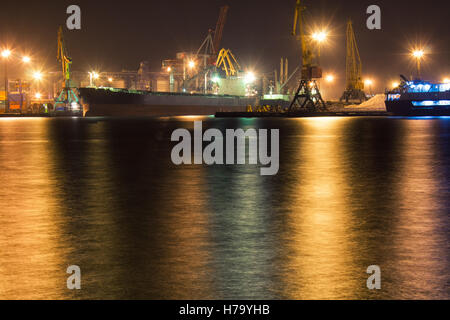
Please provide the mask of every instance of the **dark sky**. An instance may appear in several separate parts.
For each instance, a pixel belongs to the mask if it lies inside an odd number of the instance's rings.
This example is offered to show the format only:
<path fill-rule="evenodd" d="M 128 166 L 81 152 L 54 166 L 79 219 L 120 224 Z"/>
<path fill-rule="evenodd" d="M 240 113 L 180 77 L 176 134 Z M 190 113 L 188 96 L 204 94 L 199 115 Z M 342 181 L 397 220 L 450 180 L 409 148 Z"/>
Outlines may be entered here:
<path fill-rule="evenodd" d="M 93 69 L 108 71 L 127 69 L 137 69 L 140 61 L 148 60 L 156 71 L 160 66 L 162 59 L 174 58 L 176 51 L 196 50 L 207 34 L 207 29 L 215 27 L 220 6 L 227 3 L 231 6 L 222 44 L 233 51 L 243 67 L 268 72 L 278 67 L 280 56 L 288 57 L 292 68 L 300 62 L 299 43 L 290 35 L 294 10 L 295 0 L 266 1 L 262 0 L 152 0 L 140 1 L 136 0 L 110 1 L 99 0 L 65 1 L 2 1 L 0 16 L 0 43 L 3 47 L 6 42 L 18 52 L 27 51 L 47 70 L 57 70 L 56 53 L 56 32 L 59 25 L 65 25 L 67 5 L 78 4 L 82 10 L 82 31 L 65 31 L 70 54 L 74 60 L 73 67 L 77 71 Z M 449 41 L 450 27 L 450 2 L 445 0 L 370 0 L 304 0 L 307 9 L 307 25 L 328 25 L 331 31 L 331 41 L 322 51 L 322 62 L 326 72 L 332 71 L 339 77 L 344 77 L 345 59 L 345 25 L 348 18 L 353 19 L 362 59 L 364 76 L 375 78 L 379 87 L 383 86 L 391 79 L 396 79 L 401 72 L 409 76 L 413 71 L 413 64 L 407 54 L 413 43 L 423 42 L 430 53 L 424 66 L 424 77 L 437 80 L 450 75 L 450 45 Z M 366 28 L 366 8 L 373 3 L 382 8 L 382 31 L 371 31 Z"/>

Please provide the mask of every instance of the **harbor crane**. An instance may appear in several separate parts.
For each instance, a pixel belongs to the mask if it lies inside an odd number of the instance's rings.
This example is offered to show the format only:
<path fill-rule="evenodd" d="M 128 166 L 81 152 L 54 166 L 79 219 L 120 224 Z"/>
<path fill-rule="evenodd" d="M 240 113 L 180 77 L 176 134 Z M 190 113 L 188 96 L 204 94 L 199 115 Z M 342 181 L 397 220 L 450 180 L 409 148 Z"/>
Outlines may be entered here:
<path fill-rule="evenodd" d="M 314 61 L 315 56 L 312 49 L 313 48 L 312 39 L 305 35 L 304 24 L 304 12 L 306 9 L 301 0 L 297 0 L 295 9 L 292 35 L 297 37 L 297 25 L 299 30 L 298 35 L 298 39 L 300 40 L 302 53 L 302 60 L 301 77 L 298 89 L 297 90 L 289 108 L 289 112 L 296 110 L 303 110 L 314 111 L 326 109 L 325 103 L 321 95 L 316 79 L 322 78 L 322 70 Z"/>
<path fill-rule="evenodd" d="M 224 6 L 220 8 L 219 17 L 216 26 L 216 30 L 209 29 L 208 35 L 200 47 L 197 52 L 197 56 L 201 54 L 206 55 L 215 56 L 211 61 L 215 62 L 215 58 L 218 54 L 220 50 L 220 46 L 223 35 L 223 31 L 225 26 L 228 12 L 230 7 L 228 6 Z"/>
<path fill-rule="evenodd" d="M 58 61 L 61 62 L 63 78 L 63 87 L 61 92 L 59 96 L 55 100 L 55 111 L 60 111 L 73 113 L 77 113 L 81 112 L 81 107 L 79 102 L 79 98 L 77 93 L 77 89 L 73 82 L 71 78 L 71 69 L 72 59 L 68 55 L 63 33 L 62 27 L 59 27 L 57 41 L 58 42 L 57 57 Z"/>
<path fill-rule="evenodd" d="M 347 103 L 351 100 L 357 100 L 361 103 L 366 100 L 366 96 L 364 92 L 364 84 L 362 80 L 362 64 L 359 51 L 356 40 L 355 34 L 353 28 L 352 22 L 350 19 L 347 24 L 347 42 L 346 65 L 346 88 L 341 98 L 341 102 L 345 100 Z"/>
<path fill-rule="evenodd" d="M 218 58 L 216 63 L 216 67 L 225 71 L 227 77 L 234 76 L 236 76 L 238 72 L 242 69 L 241 68 L 235 57 L 229 49 L 222 49 L 219 53 Z"/>
<path fill-rule="evenodd" d="M 203 60 L 203 67 L 196 70 L 198 71 L 189 79 L 185 80 L 185 84 L 189 86 L 189 83 L 196 80 L 200 77 L 204 77 L 204 92 L 206 93 L 208 89 L 208 75 L 212 75 L 216 69 L 225 71 L 227 77 L 236 75 L 240 68 L 240 67 L 236 59 L 229 49 L 220 49 L 224 30 L 230 6 L 226 5 L 220 8 L 219 16 L 217 22 L 215 30 L 210 29 L 207 36 L 197 51 L 196 56 L 197 60 Z"/>
<path fill-rule="evenodd" d="M 228 6 L 222 6 L 220 10 L 219 17 L 214 34 L 214 41 L 213 46 L 214 50 L 214 54 L 216 54 L 219 52 L 219 48 L 220 46 L 227 17 L 228 11 L 230 7 Z"/>

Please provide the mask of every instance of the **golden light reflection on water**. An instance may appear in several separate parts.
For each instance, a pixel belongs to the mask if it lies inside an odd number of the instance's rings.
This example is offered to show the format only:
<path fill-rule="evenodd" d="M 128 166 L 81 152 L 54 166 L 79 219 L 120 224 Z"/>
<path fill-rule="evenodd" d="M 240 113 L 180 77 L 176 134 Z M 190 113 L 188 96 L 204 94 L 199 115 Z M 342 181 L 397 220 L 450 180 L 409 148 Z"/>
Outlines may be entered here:
<path fill-rule="evenodd" d="M 353 225 L 351 210 L 347 192 L 349 187 L 343 168 L 344 164 L 341 147 L 342 131 L 349 119 L 324 118 L 300 120 L 304 130 L 299 138 L 298 147 L 298 154 L 294 159 L 298 164 L 300 172 L 291 191 L 295 196 L 290 206 L 296 209 L 288 215 L 288 231 L 285 236 L 288 258 L 284 267 L 286 277 L 282 279 L 285 284 L 286 297 L 290 299 L 339 299 L 355 292 L 357 278 L 351 271 L 359 272 L 353 266 L 355 257 L 352 251 L 354 245 L 350 231 Z"/>
<path fill-rule="evenodd" d="M 166 229 L 161 235 L 161 241 L 170 245 L 163 247 L 158 269 L 158 284 L 161 288 L 157 295 L 164 299 L 189 299 L 194 296 L 198 299 L 208 299 L 213 290 L 211 278 L 212 273 L 211 264 L 212 257 L 208 245 L 210 241 L 210 217 L 206 210 L 205 198 L 200 196 L 206 192 L 206 182 L 203 176 L 204 172 L 198 168 L 192 167 L 188 169 L 174 170 L 168 179 L 173 185 L 163 191 L 179 194 L 179 201 L 166 203 L 167 213 L 163 218 Z M 178 286 L 183 282 L 186 286 Z"/>
<path fill-rule="evenodd" d="M 405 130 L 405 137 L 402 151 L 398 160 L 400 165 L 398 193 L 396 197 L 398 204 L 398 209 L 394 233 L 393 252 L 396 260 L 392 267 L 392 283 L 387 282 L 388 289 L 393 293 L 400 288 L 405 299 L 448 299 L 448 282 L 447 265 L 443 262 L 449 260 L 448 244 L 447 239 L 442 231 L 448 220 L 447 214 L 443 205 L 442 196 L 446 194 L 445 186 L 448 182 L 442 175 L 442 171 L 438 171 L 438 155 L 441 151 L 436 136 L 437 121 L 421 121 L 409 120 L 404 122 Z"/>
<path fill-rule="evenodd" d="M 49 141 L 45 139 L 48 127 L 46 119 L 22 120 L 17 119 L 13 121 L 1 121 L 1 136 L 14 137 L 16 143 L 6 143 L 0 140 L 0 182 L 2 180 L 0 196 L 0 218 L 2 222 L 0 226 L 0 289 L 0 299 L 35 299 L 42 298 L 42 292 L 47 292 L 46 298 L 58 298 L 62 296 L 64 279 L 64 266 L 59 243 L 63 240 L 64 236 L 61 231 L 61 221 L 55 208 L 55 201 L 51 196 L 54 192 L 55 182 L 52 178 L 48 151 Z M 24 121 L 27 127 L 26 134 L 22 133 Z M 22 143 L 21 147 L 17 148 L 17 143 Z"/>
<path fill-rule="evenodd" d="M 380 119 L 323 118 L 319 119 L 230 121 L 203 118 L 205 125 L 222 127 L 232 124 L 265 128 L 269 125 L 282 129 L 280 172 L 276 177 L 261 177 L 257 166 L 173 166 L 170 162 L 170 132 L 177 127 L 193 128 L 193 119 L 125 120 L 99 122 L 46 119 L 0 121 L 0 248 L 0 298 L 27 298 L 36 299 L 63 298 L 105 298 L 202 299 L 217 298 L 268 299 L 420 298 L 429 297 L 448 298 L 448 245 L 446 239 L 448 192 L 446 170 L 448 162 L 442 143 L 448 141 L 439 129 L 439 120 L 419 121 Z M 369 264 L 381 264 L 383 279 L 381 292 L 370 294 L 365 286 L 366 269 Z M 69 292 L 66 288 L 66 267 L 71 264 L 81 265 L 83 279 L 81 292 Z M 388 130 L 385 136 L 376 130 Z"/>

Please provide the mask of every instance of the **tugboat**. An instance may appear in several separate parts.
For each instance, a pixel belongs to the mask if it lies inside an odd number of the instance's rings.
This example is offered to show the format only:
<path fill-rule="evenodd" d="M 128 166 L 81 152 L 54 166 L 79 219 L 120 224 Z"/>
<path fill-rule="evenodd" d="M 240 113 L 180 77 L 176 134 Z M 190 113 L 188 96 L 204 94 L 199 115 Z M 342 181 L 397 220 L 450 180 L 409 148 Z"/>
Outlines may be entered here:
<path fill-rule="evenodd" d="M 386 93 L 386 100 L 385 102 L 387 111 L 395 115 L 404 116 L 450 116 L 450 83 L 435 83 L 419 80 L 409 81 L 406 77 L 401 76 L 402 80 L 401 84 L 393 90 Z"/>

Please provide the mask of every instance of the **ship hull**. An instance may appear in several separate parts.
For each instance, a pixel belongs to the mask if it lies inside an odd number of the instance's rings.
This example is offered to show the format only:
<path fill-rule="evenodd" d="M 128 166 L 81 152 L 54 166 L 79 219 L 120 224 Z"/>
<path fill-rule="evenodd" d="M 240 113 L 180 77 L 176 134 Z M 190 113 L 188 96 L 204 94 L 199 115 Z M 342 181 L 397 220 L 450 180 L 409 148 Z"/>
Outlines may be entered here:
<path fill-rule="evenodd" d="M 446 105 L 435 106 L 427 107 L 415 107 L 411 101 L 386 101 L 386 106 L 387 112 L 391 113 L 395 115 L 404 116 L 450 116 L 450 104 Z"/>
<path fill-rule="evenodd" d="M 388 93 L 387 98 L 385 102 L 387 111 L 395 115 L 406 116 L 450 116 L 450 91 L 444 92 L 429 92 L 407 93 Z"/>
<path fill-rule="evenodd" d="M 128 116 L 182 116 L 213 115 L 217 112 L 242 112 L 246 111 L 248 105 L 255 105 L 258 103 L 257 98 L 247 97 L 206 95 L 192 94 L 158 93 L 112 89 L 80 88 L 80 96 L 83 107 L 83 114 L 88 117 L 97 116 L 111 116 L 115 117 Z"/>

